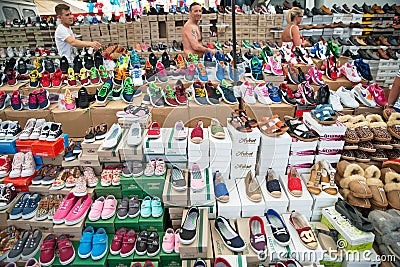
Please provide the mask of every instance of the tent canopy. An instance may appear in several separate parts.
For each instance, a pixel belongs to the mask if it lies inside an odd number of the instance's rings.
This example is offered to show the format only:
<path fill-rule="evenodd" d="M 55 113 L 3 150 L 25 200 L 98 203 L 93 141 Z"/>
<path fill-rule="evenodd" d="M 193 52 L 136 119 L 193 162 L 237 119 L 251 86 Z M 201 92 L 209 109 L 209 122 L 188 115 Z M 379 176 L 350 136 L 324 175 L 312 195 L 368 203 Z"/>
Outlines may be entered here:
<path fill-rule="evenodd" d="M 86 13 L 89 12 L 85 9 L 83 9 L 83 5 L 85 5 L 88 3 L 81 2 L 77 4 L 73 3 L 78 1 L 73 1 L 53 0 L 33 0 L 36 5 L 40 15 L 55 15 L 55 6 L 62 3 L 62 4 L 66 4 L 70 6 L 71 7 L 71 11 L 73 14 L 82 13 Z"/>

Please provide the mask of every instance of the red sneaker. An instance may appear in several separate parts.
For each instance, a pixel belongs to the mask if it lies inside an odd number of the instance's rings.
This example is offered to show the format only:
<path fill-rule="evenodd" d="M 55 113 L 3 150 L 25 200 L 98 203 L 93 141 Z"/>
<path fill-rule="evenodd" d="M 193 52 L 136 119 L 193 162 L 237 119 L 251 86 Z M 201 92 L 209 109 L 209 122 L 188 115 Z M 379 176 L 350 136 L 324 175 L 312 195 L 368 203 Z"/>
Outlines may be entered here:
<path fill-rule="evenodd" d="M 179 103 L 178 103 L 176 99 L 176 95 L 174 91 L 169 84 L 165 88 L 163 93 L 164 97 L 164 101 L 165 101 L 167 105 L 172 106 L 178 106 Z"/>
<path fill-rule="evenodd" d="M 207 43 L 207 47 L 214 50 L 215 48 L 215 46 L 211 43 Z"/>
<path fill-rule="evenodd" d="M 45 237 L 45 238 L 42 243 L 40 250 L 40 264 L 43 266 L 51 266 L 55 259 L 55 252 L 57 240 L 57 238 L 54 234 L 50 234 Z"/>
<path fill-rule="evenodd" d="M 50 73 L 46 70 L 42 73 L 41 82 L 42 87 L 47 88 L 51 87 L 51 80 Z"/>
<path fill-rule="evenodd" d="M 339 71 L 337 67 L 336 57 L 334 56 L 330 56 L 327 61 L 327 64 L 326 75 L 330 80 L 334 80 L 335 81 L 338 77 Z"/>
<path fill-rule="evenodd" d="M 183 84 L 180 80 L 178 80 L 175 86 L 175 92 L 176 100 L 179 104 L 184 105 L 186 105 L 188 100 L 187 98 L 186 91 L 186 90 Z"/>
<path fill-rule="evenodd" d="M 10 86 L 14 86 L 18 83 L 16 77 L 16 71 L 14 70 L 9 71 L 11 70 L 7 71 L 6 73 L 8 81 L 8 85 Z"/>
<path fill-rule="evenodd" d="M 11 161 L 8 155 L 4 155 L 0 157 L 0 177 L 5 177 L 9 175 L 11 168 Z"/>
<path fill-rule="evenodd" d="M 160 136 L 160 126 L 158 122 L 156 121 L 154 121 L 154 123 L 153 121 L 149 127 L 147 135 L 148 135 L 148 138 L 159 138 Z"/>
<path fill-rule="evenodd" d="M 62 76 L 63 74 L 61 69 L 59 68 L 55 71 L 57 72 L 54 72 L 52 80 L 51 79 L 52 86 L 57 88 L 61 86 L 62 80 Z"/>
<path fill-rule="evenodd" d="M 112 241 L 110 248 L 110 252 L 112 255 L 116 255 L 119 254 L 123 245 L 123 239 L 127 232 L 127 229 L 124 227 L 120 227 L 115 234 Z"/>
<path fill-rule="evenodd" d="M 124 258 L 129 256 L 132 255 L 135 250 L 136 237 L 136 233 L 133 229 L 129 229 L 129 230 L 125 235 L 123 238 L 123 242 L 120 253 L 120 256 Z"/>
<path fill-rule="evenodd" d="M 71 263 L 74 260 L 75 256 L 75 251 L 71 241 L 69 239 L 66 235 L 63 234 L 59 236 L 58 241 L 59 259 L 61 264 L 63 265 L 67 265 Z"/>
<path fill-rule="evenodd" d="M 196 144 L 199 144 L 203 142 L 203 124 L 202 120 L 199 120 L 194 128 L 191 133 L 191 141 Z"/>
<path fill-rule="evenodd" d="M 292 167 L 290 167 L 290 170 L 288 176 L 288 187 L 289 193 L 296 197 L 301 197 L 302 195 L 302 187 L 300 177 L 296 168 Z"/>

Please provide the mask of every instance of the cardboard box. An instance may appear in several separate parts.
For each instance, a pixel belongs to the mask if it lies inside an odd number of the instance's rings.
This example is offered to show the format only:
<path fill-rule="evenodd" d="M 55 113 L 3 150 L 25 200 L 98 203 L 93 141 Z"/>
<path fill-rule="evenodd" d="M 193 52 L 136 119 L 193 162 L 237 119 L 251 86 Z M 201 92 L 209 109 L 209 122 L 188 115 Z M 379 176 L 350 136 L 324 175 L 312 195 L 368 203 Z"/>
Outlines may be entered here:
<path fill-rule="evenodd" d="M 151 111 L 153 119 L 158 121 L 161 127 L 174 127 L 175 124 L 177 120 L 181 120 L 185 122 L 189 121 L 189 110 L 187 106 L 185 106 L 169 107 L 166 106 L 162 108 L 153 108 Z M 175 83 L 171 85 L 173 86 Z"/>
<path fill-rule="evenodd" d="M 129 146 L 127 143 L 127 136 L 129 131 L 126 131 L 126 132 L 122 138 L 117 148 L 121 161 L 133 160 L 137 160 L 142 161 L 143 159 L 143 148 L 142 143 L 136 146 Z"/>
<path fill-rule="evenodd" d="M 217 212 L 218 216 L 222 216 L 228 219 L 231 219 L 240 218 L 241 214 L 241 204 L 239 194 L 236 187 L 236 183 L 241 181 L 239 180 L 233 179 L 229 179 L 228 180 L 229 176 L 227 177 L 223 175 L 226 186 L 229 193 L 229 202 L 225 203 L 218 201 L 216 201 L 217 205 Z"/>
<path fill-rule="evenodd" d="M 206 185 L 205 188 L 200 191 L 197 191 L 195 193 L 191 187 L 190 194 L 190 201 L 192 206 L 213 206 L 215 202 L 214 186 L 213 179 L 212 170 L 208 168 L 207 169 L 200 171 L 202 172 L 202 176 L 205 177 L 205 181 Z"/>
<path fill-rule="evenodd" d="M 241 217 L 250 217 L 258 215 L 258 216 L 262 216 L 264 215 L 265 207 L 265 203 L 263 199 L 262 198 L 260 202 L 254 202 L 249 199 L 246 193 L 246 189 L 245 180 L 244 178 L 242 179 L 237 179 L 236 184 L 241 203 Z"/>
<path fill-rule="evenodd" d="M 143 197 L 143 176 L 137 177 L 126 177 L 122 175 L 120 180 L 122 192 L 123 192 L 126 190 L 132 191 L 133 195 L 138 195 L 140 199 L 141 198 Z"/>
<path fill-rule="evenodd" d="M 3 154 L 13 154 L 17 153 L 16 140 L 17 140 L 15 137 L 14 139 L 8 140 L 0 140 L 0 153 Z"/>
<path fill-rule="evenodd" d="M 272 197 L 267 191 L 266 186 L 266 181 L 265 176 L 257 176 L 256 178 L 260 185 L 264 201 L 265 201 L 265 207 L 264 212 L 266 213 L 269 209 L 273 209 L 277 211 L 280 214 L 287 212 L 287 209 L 289 204 L 289 200 L 284 190 L 282 189 L 283 187 L 279 178 L 280 177 L 277 177 L 281 187 L 281 197 L 279 198 Z"/>
<path fill-rule="evenodd" d="M 107 264 L 106 266 L 111 267 L 130 267 L 133 260 L 134 254 L 134 253 L 131 255 L 127 257 L 121 257 L 120 254 L 114 255 L 111 254 L 111 253 L 107 253 L 109 254 L 105 257 L 103 258 L 106 258 Z M 113 237 L 112 235 L 108 235 L 109 239 L 108 240 L 108 244 L 111 244 L 113 239 Z"/>
<path fill-rule="evenodd" d="M 315 151 L 317 147 L 318 143 L 318 141 L 307 142 L 301 141 L 295 138 L 292 138 L 291 148 L 291 152 L 296 152 L 311 151 Z"/>
<path fill-rule="evenodd" d="M 18 139 L 15 144 L 18 151 L 19 152 L 31 152 L 32 150 L 32 144 L 38 140 L 22 140 Z"/>
<path fill-rule="evenodd" d="M 214 255 L 216 258 L 221 256 L 228 255 L 237 255 L 237 253 L 230 250 L 224 243 L 221 237 L 215 228 L 215 220 L 210 220 L 209 223 L 211 234 L 213 246 Z M 229 220 L 232 227 L 236 230 L 236 225 L 235 225 L 233 220 Z"/>
<path fill-rule="evenodd" d="M 144 134 L 143 149 L 143 153 L 146 154 L 163 154 L 165 153 L 164 144 L 164 134 L 166 130 L 165 128 L 161 128 L 161 136 L 158 138 L 148 138 L 147 133 L 147 129 L 146 132 Z"/>
<path fill-rule="evenodd" d="M 174 252 L 170 253 L 166 253 L 162 250 L 160 254 L 160 260 L 165 267 L 176 267 L 185 266 L 184 261 L 181 261 L 179 254 L 178 254 Z M 191 267 L 194 265 L 188 265 Z M 210 266 L 212 265 L 207 265 Z"/>
<path fill-rule="evenodd" d="M 87 130 L 92 124 L 92 121 L 90 116 L 91 114 L 90 108 L 82 109 L 81 108 L 70 111 L 62 110 L 58 108 L 54 108 L 51 112 L 53 116 L 54 121 L 62 123 L 63 132 L 68 133 L 72 137 L 84 137 Z M 79 127 L 77 127 L 77 122 L 79 122 Z"/>
<path fill-rule="evenodd" d="M 126 129 L 122 129 L 122 132 L 120 136 L 118 137 L 117 144 L 114 148 L 108 149 L 104 149 L 102 144 L 100 147 L 97 151 L 97 152 L 99 159 L 100 162 L 119 162 L 121 161 L 120 156 L 117 150 L 118 147 L 120 142 L 121 142 L 122 138 L 127 130 Z"/>
<path fill-rule="evenodd" d="M 97 151 L 100 147 L 103 142 L 103 140 L 96 140 L 96 141 L 92 143 L 88 143 L 84 142 L 81 143 L 82 149 L 83 154 L 87 155 L 94 154 L 92 155 L 97 155 Z"/>
<path fill-rule="evenodd" d="M 99 220 L 95 221 L 90 221 L 89 218 L 86 218 L 85 225 L 85 227 L 90 226 L 94 227 L 95 231 L 96 230 L 101 227 L 104 228 L 108 235 L 109 234 L 115 234 L 114 220 L 118 217 L 117 216 L 115 213 L 111 218 L 104 220 L 100 218 Z M 118 203 L 120 202 L 119 200 Z M 118 207 L 118 204 L 117 205 Z"/>
<path fill-rule="evenodd" d="M 179 246 L 181 260 L 182 259 L 191 259 L 200 257 L 203 258 L 207 258 L 207 247 L 209 244 L 209 240 L 210 236 L 208 220 L 208 211 L 203 208 L 199 208 L 199 218 L 197 222 L 197 234 L 195 239 L 193 243 L 189 245 L 183 245 L 181 242 Z M 184 210 L 183 217 L 185 219 L 188 210 Z"/>
<path fill-rule="evenodd" d="M 339 235 L 339 240 L 343 239 L 347 242 L 342 242 L 346 245 L 345 249 L 348 250 L 363 251 L 371 249 L 374 241 L 375 235 L 370 232 L 365 232 L 361 231 L 350 223 L 347 218 L 335 210 L 334 206 L 326 208 L 322 208 L 322 217 L 321 222 L 328 226 L 330 229 L 334 229 L 338 231 Z"/>
<path fill-rule="evenodd" d="M 85 221 L 83 220 L 77 224 L 72 226 L 68 226 L 64 224 L 62 224 L 54 225 L 53 228 L 54 234 L 58 235 L 68 233 L 70 236 L 70 240 L 73 241 L 79 241 L 81 237 L 84 225 L 85 225 Z"/>
<path fill-rule="evenodd" d="M 165 128 L 163 141 L 164 141 L 165 154 L 168 155 L 185 155 L 187 154 L 186 150 L 188 141 L 187 136 L 189 129 L 185 128 L 186 133 L 186 137 L 184 139 L 178 140 L 174 138 L 174 134 L 175 130 L 174 128 Z"/>
<path fill-rule="evenodd" d="M 225 255 L 221 257 L 225 259 L 230 263 L 231 267 L 238 267 L 245 266 L 249 266 L 247 262 L 247 260 L 246 256 L 238 255 Z"/>
<path fill-rule="evenodd" d="M 36 142 L 32 144 L 32 151 L 35 156 L 50 157 L 55 157 L 62 152 L 63 152 L 64 148 L 64 139 L 63 137 L 59 137 L 56 141 L 52 142 L 42 141 L 36 141 Z"/>
<path fill-rule="evenodd" d="M 171 169 L 168 169 L 164 186 L 163 194 L 162 198 L 163 202 L 166 207 L 173 206 L 182 206 L 184 207 L 189 205 L 189 200 L 188 191 L 189 185 L 189 179 L 188 177 L 189 175 L 187 170 L 182 170 L 186 181 L 187 187 L 188 188 L 183 191 L 176 191 L 176 190 L 172 188 L 171 173 Z"/>
<path fill-rule="evenodd" d="M 165 213 L 164 211 L 161 217 L 155 218 L 151 216 L 147 218 L 143 218 L 142 216 L 139 216 L 139 227 L 140 231 L 141 231 L 145 230 L 149 232 L 154 231 L 161 233 L 164 231 L 164 219 Z"/>
<path fill-rule="evenodd" d="M 332 125 L 323 125 L 319 123 L 312 117 L 310 112 L 304 112 L 303 115 L 304 124 L 305 124 L 311 129 L 318 133 L 319 136 L 322 137 L 328 138 L 329 137 L 331 138 L 337 136 L 344 136 L 346 131 L 347 127 L 342 124 L 341 122 L 337 121 L 336 124 Z"/>
<path fill-rule="evenodd" d="M 244 133 L 237 131 L 227 120 L 227 127 L 232 139 L 232 150 L 239 151 L 237 150 L 252 151 L 257 151 L 259 143 L 260 143 L 261 132 L 257 128 L 253 128 L 253 131 L 249 133 Z"/>
<path fill-rule="evenodd" d="M 105 187 L 101 186 L 101 185 L 100 181 L 95 188 L 96 196 L 97 198 L 101 196 L 107 197 L 108 195 L 112 195 L 116 198 L 118 199 L 122 198 L 121 189 L 121 185 L 117 186 L 111 186 Z"/>
<path fill-rule="evenodd" d="M 28 119 L 32 118 L 36 118 L 37 119 L 42 118 L 46 120 L 47 121 L 54 121 L 51 112 L 49 111 L 57 105 L 54 105 L 56 104 L 52 105 L 47 109 L 43 110 L 44 109 L 35 110 L 35 113 L 30 110 L 13 110 L 10 108 L 4 109 L 4 113 L 7 120 L 15 121 L 19 121 L 19 123 L 22 129 L 23 129 Z M 15 88 L 11 89 L 15 91 Z"/>
<path fill-rule="evenodd" d="M 294 210 L 299 211 L 304 214 L 307 218 L 311 217 L 312 214 L 311 209 L 312 211 L 313 199 L 303 181 L 301 181 L 302 189 L 302 196 L 300 197 L 296 197 L 292 195 L 289 191 L 288 186 L 288 179 L 287 175 L 281 175 L 280 178 L 281 185 L 283 185 L 282 189 L 283 188 L 289 200 L 288 212 Z"/>

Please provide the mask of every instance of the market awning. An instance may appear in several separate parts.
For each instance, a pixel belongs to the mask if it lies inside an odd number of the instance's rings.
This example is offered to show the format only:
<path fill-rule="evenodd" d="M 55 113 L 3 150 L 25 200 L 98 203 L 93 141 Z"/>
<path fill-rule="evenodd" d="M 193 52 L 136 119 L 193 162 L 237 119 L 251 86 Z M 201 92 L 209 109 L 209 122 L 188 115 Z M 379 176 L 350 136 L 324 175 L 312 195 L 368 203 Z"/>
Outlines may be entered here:
<path fill-rule="evenodd" d="M 55 6 L 62 3 L 65 4 L 69 5 L 71 7 L 71 11 L 73 14 L 82 13 L 86 13 L 89 11 L 76 6 L 72 3 L 70 3 L 75 1 L 52 0 L 34 0 L 35 3 L 38 9 L 40 15 L 55 15 Z M 84 2 L 80 2 L 80 4 L 82 3 Z"/>

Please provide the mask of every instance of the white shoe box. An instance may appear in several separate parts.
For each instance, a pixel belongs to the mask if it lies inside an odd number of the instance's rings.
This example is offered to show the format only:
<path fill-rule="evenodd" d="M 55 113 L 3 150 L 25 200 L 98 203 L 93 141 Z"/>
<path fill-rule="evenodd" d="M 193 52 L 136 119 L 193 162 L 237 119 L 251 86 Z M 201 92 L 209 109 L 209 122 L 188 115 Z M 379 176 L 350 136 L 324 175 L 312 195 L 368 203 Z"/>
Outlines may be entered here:
<path fill-rule="evenodd" d="M 188 161 L 188 169 L 190 170 L 194 164 L 195 164 L 199 165 L 200 169 L 204 170 L 205 169 L 209 167 L 209 158 L 205 158 L 199 159 L 201 160 L 189 158 Z"/>
<path fill-rule="evenodd" d="M 324 252 L 321 246 L 318 241 L 318 245 L 317 249 L 313 250 L 309 249 L 303 245 L 303 244 L 300 239 L 298 232 L 296 230 L 291 224 L 289 220 L 290 216 L 290 214 L 286 213 L 281 215 L 282 216 L 289 231 L 290 236 L 295 248 L 295 250 L 291 251 L 291 256 L 297 259 L 300 263 L 304 264 L 308 264 L 319 263 L 319 261 L 323 259 Z M 307 220 L 310 216 L 308 217 L 306 216 Z"/>
<path fill-rule="evenodd" d="M 310 194 L 301 178 L 302 177 L 299 177 L 301 182 L 302 188 L 302 196 L 300 197 L 296 197 L 291 194 L 288 189 L 288 177 L 287 175 L 283 175 L 281 176 L 280 177 L 281 185 L 283 185 L 283 189 L 288 197 L 289 201 L 288 211 L 296 210 L 302 213 L 308 218 L 312 217 L 312 213 L 313 199 Z"/>
<path fill-rule="evenodd" d="M 245 133 L 237 131 L 230 123 L 228 118 L 227 120 L 227 128 L 231 136 L 232 142 L 232 148 L 234 148 L 245 151 L 257 151 L 260 142 L 261 134 L 261 133 L 258 128 L 252 128 L 252 132 Z"/>
<path fill-rule="evenodd" d="M 277 175 L 286 175 L 287 168 L 286 167 L 282 168 L 276 168 L 272 167 L 272 168 Z M 257 175 L 259 175 L 261 177 L 265 177 L 268 171 L 268 169 L 263 169 L 265 170 L 260 171 L 260 169 L 257 170 Z"/>
<path fill-rule="evenodd" d="M 275 240 L 270 226 L 266 217 L 262 217 L 265 223 L 265 230 L 267 238 L 268 252 L 270 260 L 270 263 L 275 263 L 279 261 L 283 261 L 287 260 L 288 249 L 291 252 L 296 250 L 296 248 L 294 245 L 292 240 L 293 238 L 289 241 L 289 245 L 285 247 L 279 245 Z M 291 227 L 292 226 L 286 224 L 287 228 Z"/>
<path fill-rule="evenodd" d="M 163 128 L 165 129 L 164 134 L 164 142 L 165 154 L 168 155 L 186 155 L 187 153 L 187 145 L 188 143 L 187 134 L 189 130 L 188 128 L 185 128 L 186 132 L 186 138 L 178 140 L 174 138 L 174 134 L 175 130 L 174 128 Z"/>
<path fill-rule="evenodd" d="M 242 179 L 236 179 L 237 181 L 236 182 L 239 195 L 241 203 L 241 217 L 250 217 L 258 215 L 259 216 L 264 216 L 265 204 L 263 197 L 260 202 L 254 202 L 250 200 L 247 196 L 246 191 L 245 179 L 244 178 Z"/>
<path fill-rule="evenodd" d="M 329 149 L 337 149 L 341 150 L 343 148 L 345 141 L 335 140 L 319 140 L 317 146 L 318 150 Z"/>
<path fill-rule="evenodd" d="M 296 155 L 293 155 L 289 156 L 289 165 L 298 165 L 310 163 L 314 163 L 315 155 L 308 155 L 302 156 Z"/>
<path fill-rule="evenodd" d="M 146 132 L 144 138 L 143 143 L 143 153 L 146 154 L 165 154 L 164 143 L 164 137 L 166 130 L 166 128 L 161 128 L 161 133 L 159 138 L 148 138 L 148 137 Z"/>
<path fill-rule="evenodd" d="M 229 154 L 229 158 L 231 155 L 232 145 L 232 141 L 230 137 L 230 135 L 226 127 L 224 127 L 225 137 L 224 139 L 218 139 L 211 136 L 211 129 L 209 126 L 208 131 L 210 142 L 209 141 L 210 149 L 209 147 L 210 154 L 210 158 L 211 160 L 216 159 L 223 157 L 225 159 Z"/>
<path fill-rule="evenodd" d="M 313 118 L 312 117 L 310 112 L 307 112 L 303 113 L 303 118 L 304 124 L 308 126 L 308 127 L 316 132 L 321 137 L 323 137 L 328 138 L 326 137 L 344 136 L 346 131 L 347 127 L 342 124 L 341 122 L 337 121 L 336 120 L 336 124 L 330 125 L 323 125 Z"/>
<path fill-rule="evenodd" d="M 332 164 L 337 163 L 340 161 L 341 155 L 342 154 L 338 154 L 334 155 L 315 155 L 315 162 L 322 161 L 322 160 L 326 160 L 330 163 Z"/>
<path fill-rule="evenodd" d="M 283 133 L 285 134 L 279 136 L 273 137 L 268 136 L 263 134 L 261 136 L 261 142 L 260 149 L 261 149 L 266 146 L 267 147 L 274 147 L 279 149 L 284 146 L 289 146 L 289 148 L 292 141 L 292 137 L 287 133 Z"/>
<path fill-rule="evenodd" d="M 210 167 L 215 173 L 215 171 L 219 171 L 222 175 L 223 174 L 227 175 L 226 179 L 229 179 L 230 171 L 230 162 L 218 161 L 213 161 L 215 162 L 210 162 Z"/>
<path fill-rule="evenodd" d="M 201 191 L 198 191 L 194 192 L 192 188 L 190 188 L 190 202 L 192 206 L 214 206 L 215 202 L 214 186 L 213 179 L 212 170 L 208 168 L 201 171 L 202 175 L 205 179 L 206 185 Z M 190 169 L 189 167 L 189 173 L 191 177 Z M 191 183 L 190 186 L 191 187 Z"/>
<path fill-rule="evenodd" d="M 323 208 L 327 207 L 334 206 L 338 199 L 339 195 L 340 194 L 332 195 L 329 194 L 324 191 L 321 192 L 321 193 L 317 195 L 309 193 L 313 199 L 313 216 L 315 211 L 319 211 L 321 213 Z M 310 174 L 302 174 L 301 176 L 305 184 L 307 183 L 310 177 Z"/>
<path fill-rule="evenodd" d="M 316 151 L 317 145 L 318 145 L 318 141 L 314 141 L 308 142 L 301 141 L 295 138 L 292 138 L 291 148 L 291 152 L 294 154 L 298 152 L 309 151 Z"/>
<path fill-rule="evenodd" d="M 241 216 L 241 203 L 238 191 L 236 187 L 236 182 L 240 181 L 241 180 L 227 179 L 230 178 L 223 175 L 224 180 L 228 191 L 229 193 L 229 202 L 225 203 L 223 203 L 219 201 L 217 201 L 218 213 L 219 216 L 222 216 L 228 219 L 233 219 L 240 218 Z"/>
<path fill-rule="evenodd" d="M 261 188 L 262 193 L 265 204 L 264 214 L 265 213 L 270 209 L 274 209 L 280 214 L 287 212 L 287 209 L 289 204 L 289 200 L 285 192 L 282 188 L 283 188 L 281 183 L 281 192 L 283 192 L 282 193 L 280 198 L 276 198 L 272 196 L 267 192 L 266 185 L 266 181 L 265 176 L 257 176 L 257 181 L 258 181 Z M 280 182 L 279 177 L 277 177 L 279 182 Z"/>
<path fill-rule="evenodd" d="M 256 163 L 256 159 L 248 159 L 248 161 L 247 162 L 243 161 L 239 161 L 234 159 L 232 159 L 230 166 L 231 179 L 241 178 L 245 178 L 248 172 L 251 171 L 254 173 L 255 173 Z"/>

